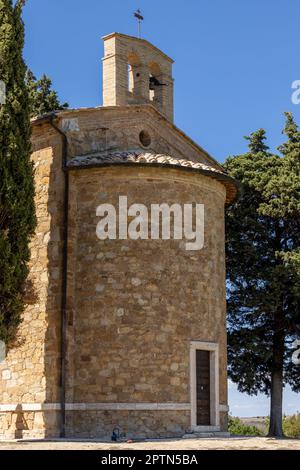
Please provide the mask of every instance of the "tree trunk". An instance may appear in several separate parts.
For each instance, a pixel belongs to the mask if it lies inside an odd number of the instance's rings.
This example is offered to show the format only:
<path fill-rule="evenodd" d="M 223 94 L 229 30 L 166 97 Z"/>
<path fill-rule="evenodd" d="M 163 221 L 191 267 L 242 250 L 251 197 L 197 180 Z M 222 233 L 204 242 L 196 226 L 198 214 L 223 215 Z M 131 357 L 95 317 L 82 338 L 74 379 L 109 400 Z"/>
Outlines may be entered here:
<path fill-rule="evenodd" d="M 268 436 L 273 437 L 283 437 L 282 422 L 282 395 L 283 389 L 282 370 L 280 371 L 273 371 L 271 381 L 271 393 L 270 416 L 270 422 Z"/>
<path fill-rule="evenodd" d="M 276 312 L 274 316 L 274 325 L 273 348 L 273 365 L 271 375 L 271 392 L 270 415 L 270 423 L 268 436 L 273 437 L 283 437 L 282 420 L 283 385 L 283 372 L 284 350 L 284 343 L 285 339 L 284 332 L 284 319 L 283 312 Z"/>

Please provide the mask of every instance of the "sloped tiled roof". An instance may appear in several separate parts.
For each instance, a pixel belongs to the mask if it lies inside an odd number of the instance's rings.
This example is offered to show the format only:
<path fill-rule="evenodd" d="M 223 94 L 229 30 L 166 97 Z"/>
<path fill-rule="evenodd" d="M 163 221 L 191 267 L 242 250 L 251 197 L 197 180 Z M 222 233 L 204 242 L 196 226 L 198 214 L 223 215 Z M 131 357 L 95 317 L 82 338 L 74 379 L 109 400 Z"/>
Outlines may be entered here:
<path fill-rule="evenodd" d="M 227 196 L 226 198 L 227 202 L 231 202 L 236 196 L 237 192 L 237 187 L 236 183 L 225 171 L 223 172 L 211 166 L 209 166 L 200 162 L 194 162 L 184 159 L 177 159 L 168 155 L 160 154 L 156 154 L 149 152 L 138 151 L 111 152 L 78 156 L 70 159 L 67 164 L 68 169 L 84 168 L 89 167 L 120 165 L 124 164 L 127 165 L 144 165 L 174 167 L 191 170 L 198 171 L 203 174 L 219 180 L 225 185 Z"/>

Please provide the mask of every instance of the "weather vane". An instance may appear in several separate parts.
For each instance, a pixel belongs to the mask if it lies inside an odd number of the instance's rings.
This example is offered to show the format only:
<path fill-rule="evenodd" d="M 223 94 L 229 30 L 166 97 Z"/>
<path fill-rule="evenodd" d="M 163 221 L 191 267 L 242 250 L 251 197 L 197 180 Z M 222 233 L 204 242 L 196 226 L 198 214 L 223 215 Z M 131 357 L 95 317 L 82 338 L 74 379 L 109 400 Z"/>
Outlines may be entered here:
<path fill-rule="evenodd" d="M 142 22 L 144 19 L 144 18 L 141 13 L 140 9 L 136 9 L 138 10 L 135 13 L 134 11 L 134 16 L 138 21 L 138 36 L 141 40 L 141 26 Z"/>

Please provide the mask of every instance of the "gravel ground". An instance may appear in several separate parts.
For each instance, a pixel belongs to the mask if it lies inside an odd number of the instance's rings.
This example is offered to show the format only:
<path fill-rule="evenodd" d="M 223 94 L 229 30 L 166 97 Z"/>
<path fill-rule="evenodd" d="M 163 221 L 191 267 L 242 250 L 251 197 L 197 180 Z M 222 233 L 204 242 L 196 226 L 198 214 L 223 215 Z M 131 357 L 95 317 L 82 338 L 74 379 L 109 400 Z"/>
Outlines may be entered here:
<path fill-rule="evenodd" d="M 280 439 L 253 437 L 234 437 L 230 438 L 190 439 L 172 439 L 147 441 L 143 442 L 123 443 L 115 444 L 96 441 L 63 440 L 59 441 L 18 441 L 0 442 L 0 451 L 3 450 L 105 450 L 165 450 L 300 450 L 300 439 Z"/>

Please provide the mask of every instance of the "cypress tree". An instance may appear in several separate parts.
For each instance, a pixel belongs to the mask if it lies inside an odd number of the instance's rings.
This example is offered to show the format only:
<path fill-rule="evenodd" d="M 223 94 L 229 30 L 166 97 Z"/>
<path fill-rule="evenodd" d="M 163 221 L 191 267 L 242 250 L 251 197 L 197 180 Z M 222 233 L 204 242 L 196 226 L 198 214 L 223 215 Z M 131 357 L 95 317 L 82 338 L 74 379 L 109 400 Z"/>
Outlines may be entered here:
<path fill-rule="evenodd" d="M 300 154 L 300 135 L 292 118 L 288 113 L 285 131 L 289 141 L 279 148 L 283 156 L 271 154 L 265 143 L 265 131 L 261 129 L 247 138 L 249 142 L 249 152 L 228 159 L 225 166 L 231 175 L 243 183 L 243 194 L 227 211 L 227 261 L 228 307 L 229 375 L 240 391 L 256 395 L 259 391 L 271 396 L 269 436 L 282 436 L 282 392 L 285 384 L 290 384 L 294 391 L 300 391 L 300 369 L 292 363 L 292 343 L 299 333 L 300 321 L 300 271 L 299 267 L 300 229 L 300 174 L 299 170 Z"/>
<path fill-rule="evenodd" d="M 6 84 L 6 99 L 4 104 L 0 105 L 0 339 L 8 343 L 15 339 L 18 326 L 20 324 L 24 307 L 23 296 L 24 287 L 28 273 L 28 263 L 30 256 L 29 242 L 35 228 L 36 221 L 35 216 L 33 167 L 30 161 L 30 111 L 27 87 L 25 81 L 26 68 L 22 54 L 24 43 L 24 27 L 22 19 L 22 9 L 25 1 L 0 0 L 0 79 Z"/>

